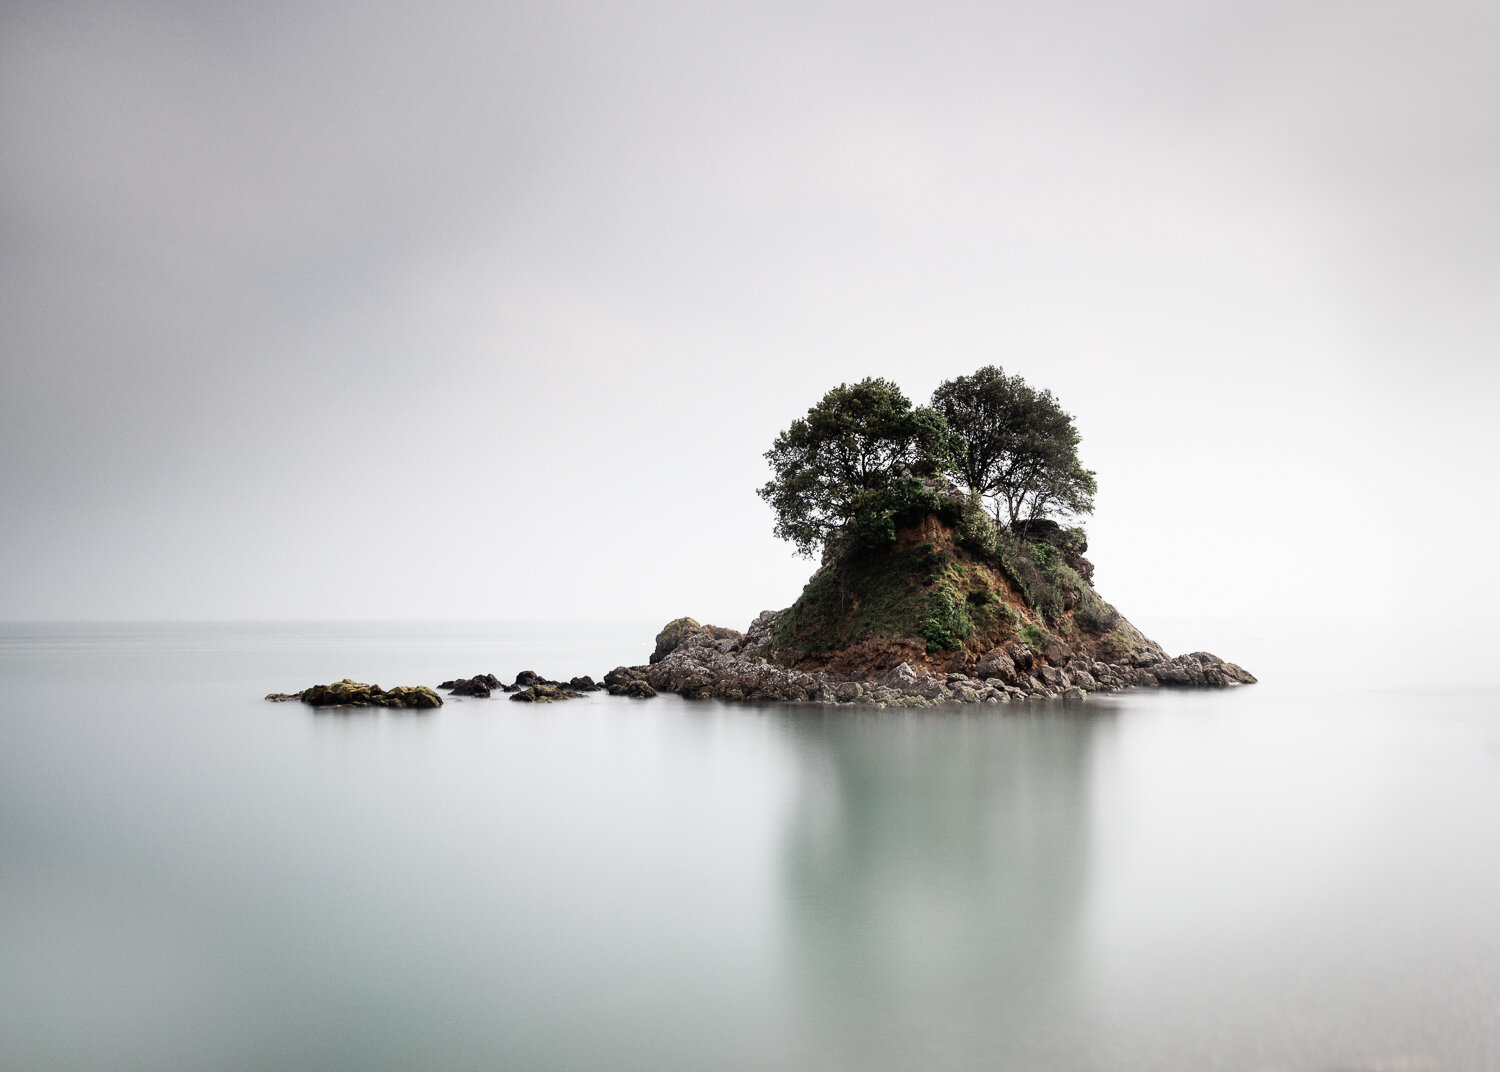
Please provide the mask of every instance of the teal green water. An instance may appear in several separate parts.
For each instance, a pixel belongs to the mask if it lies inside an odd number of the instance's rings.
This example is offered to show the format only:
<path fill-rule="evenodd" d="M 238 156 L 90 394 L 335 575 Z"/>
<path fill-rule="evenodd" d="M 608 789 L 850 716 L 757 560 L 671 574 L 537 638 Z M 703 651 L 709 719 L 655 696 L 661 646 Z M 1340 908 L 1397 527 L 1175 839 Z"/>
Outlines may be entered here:
<path fill-rule="evenodd" d="M 417 1069 L 1229 1069 L 1497 1069 L 1500 1061 L 1500 713 L 1493 686 L 1320 679 L 1276 663 L 1271 645 L 1224 651 L 1262 675 L 1262 685 L 1222 693 L 1134 693 L 1082 704 L 908 712 L 589 698 L 560 706 L 454 700 L 435 713 L 319 713 L 259 697 L 347 675 L 394 686 L 486 671 L 570 676 L 643 660 L 651 626 L 3 626 L 0 647 L 0 1068 L 24 1070 Z"/>

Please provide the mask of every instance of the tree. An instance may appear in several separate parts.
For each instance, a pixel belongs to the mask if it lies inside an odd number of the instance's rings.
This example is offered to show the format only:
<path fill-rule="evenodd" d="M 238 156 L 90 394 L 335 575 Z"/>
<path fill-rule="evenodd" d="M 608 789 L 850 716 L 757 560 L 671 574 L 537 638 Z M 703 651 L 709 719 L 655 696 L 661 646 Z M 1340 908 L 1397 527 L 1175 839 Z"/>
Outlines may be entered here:
<path fill-rule="evenodd" d="M 1061 516 L 1092 513 L 1096 474 L 1084 468 L 1076 455 L 1080 437 L 1071 419 L 1048 390 L 1036 391 L 1019 376 L 1007 376 L 999 367 L 987 366 L 970 375 L 943 382 L 934 393 L 931 404 L 944 418 L 950 430 L 966 442 L 953 471 L 971 488 L 992 503 L 997 522 L 1006 521 L 1011 525 L 1054 514 Z"/>
<path fill-rule="evenodd" d="M 958 450 L 941 416 L 928 407 L 914 408 L 896 385 L 882 378 L 867 378 L 854 385 L 842 384 L 826 393 L 822 400 L 777 437 L 767 457 L 775 476 L 757 492 L 776 512 L 775 534 L 794 543 L 799 554 L 811 557 L 836 531 L 860 517 L 878 511 L 904 477 L 918 478 L 940 473 L 950 466 Z"/>

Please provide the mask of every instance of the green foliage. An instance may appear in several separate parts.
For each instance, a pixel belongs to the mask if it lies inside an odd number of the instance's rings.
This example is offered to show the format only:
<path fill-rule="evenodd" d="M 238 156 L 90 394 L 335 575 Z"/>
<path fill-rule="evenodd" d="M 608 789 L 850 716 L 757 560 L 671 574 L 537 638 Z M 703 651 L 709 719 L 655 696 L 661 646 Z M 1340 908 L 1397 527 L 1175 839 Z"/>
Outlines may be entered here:
<path fill-rule="evenodd" d="M 1112 631 L 1119 622 L 1119 614 L 1090 588 L 1085 587 L 1081 593 L 1079 603 L 1074 613 L 1074 618 L 1080 628 L 1090 633 L 1101 636 Z"/>
<path fill-rule="evenodd" d="M 772 643 L 795 659 L 840 650 L 866 636 L 874 634 L 915 639 L 923 637 L 923 622 L 932 615 L 929 601 L 933 585 L 941 583 L 948 566 L 948 556 L 929 543 L 898 551 L 888 547 L 850 550 L 816 572 L 795 604 L 779 619 Z"/>
<path fill-rule="evenodd" d="M 1044 630 L 1033 624 L 1022 625 L 1018 632 L 1020 639 L 1036 652 L 1041 652 L 1045 648 L 1048 637 Z"/>
<path fill-rule="evenodd" d="M 931 591 L 927 603 L 927 612 L 921 624 L 920 633 L 927 645 L 928 652 L 955 650 L 962 647 L 963 643 L 973 632 L 973 626 L 967 613 L 965 603 L 950 584 L 940 584 Z"/>
<path fill-rule="evenodd" d="M 883 379 L 868 378 L 854 385 L 841 384 L 778 436 L 766 456 L 775 475 L 757 493 L 776 511 L 775 535 L 791 541 L 800 554 L 810 557 L 838 530 L 851 524 L 857 543 L 880 542 L 894 537 L 894 517 L 917 506 L 915 489 L 922 488 L 921 477 L 946 472 L 962 444 L 950 435 L 941 416 L 929 408 L 915 408 L 895 385 Z"/>
<path fill-rule="evenodd" d="M 996 555 L 998 548 L 998 528 L 987 512 L 981 494 L 971 491 L 965 500 L 958 523 L 958 534 L 960 542 L 972 551 L 989 556 Z"/>
<path fill-rule="evenodd" d="M 934 393 L 931 406 L 945 418 L 949 431 L 964 441 L 953 470 L 970 488 L 994 503 L 997 520 L 1003 513 L 1012 525 L 1022 518 L 1091 513 L 1097 488 L 1093 472 L 1084 468 L 1076 455 L 1080 437 L 1071 419 L 1048 390 L 1038 391 L 995 366 L 986 366 L 973 374 L 943 382 Z"/>

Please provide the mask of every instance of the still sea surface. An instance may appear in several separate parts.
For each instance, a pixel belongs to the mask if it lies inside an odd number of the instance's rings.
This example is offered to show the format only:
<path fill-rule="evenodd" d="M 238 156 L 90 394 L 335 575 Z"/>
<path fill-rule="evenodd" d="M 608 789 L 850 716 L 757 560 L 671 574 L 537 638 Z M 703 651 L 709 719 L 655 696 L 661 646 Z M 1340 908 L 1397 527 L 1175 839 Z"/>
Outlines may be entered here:
<path fill-rule="evenodd" d="M 17 1072 L 165 1070 L 971 1070 L 1500 1070 L 1500 704 L 1485 643 L 1433 673 L 1415 644 L 1346 632 L 1319 640 L 1317 661 L 1287 629 L 1154 632 L 1172 651 L 1206 647 L 1257 672 L 1262 684 L 1223 692 L 1133 692 L 1086 702 L 914 711 L 590 697 L 558 705 L 453 699 L 436 712 L 321 712 L 260 697 L 348 676 L 393 687 L 485 672 L 566 677 L 644 661 L 657 624 L 301 624 L 0 625 L 0 1068 Z"/>

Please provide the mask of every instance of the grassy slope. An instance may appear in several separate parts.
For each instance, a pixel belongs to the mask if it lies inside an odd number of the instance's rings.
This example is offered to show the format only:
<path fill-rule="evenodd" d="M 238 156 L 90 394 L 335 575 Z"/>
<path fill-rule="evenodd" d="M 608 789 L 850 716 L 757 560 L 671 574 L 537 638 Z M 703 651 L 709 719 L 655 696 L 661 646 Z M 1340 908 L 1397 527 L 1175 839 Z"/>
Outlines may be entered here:
<path fill-rule="evenodd" d="M 772 639 L 777 660 L 805 668 L 882 670 L 900 661 L 946 670 L 960 652 L 969 663 L 996 646 L 1020 639 L 1040 655 L 1050 650 L 1056 662 L 1061 651 L 1111 661 L 1129 657 L 1151 643 L 1104 602 L 1056 546 L 1039 543 L 996 549 L 960 539 L 955 528 L 930 514 L 917 525 L 900 531 L 894 544 L 854 552 L 824 566 L 810 580 L 796 603 L 781 618 Z"/>

